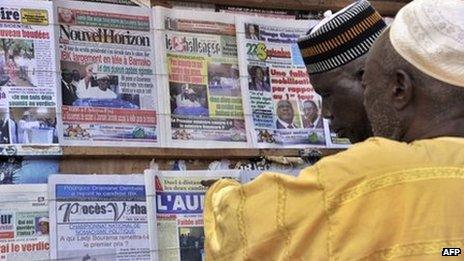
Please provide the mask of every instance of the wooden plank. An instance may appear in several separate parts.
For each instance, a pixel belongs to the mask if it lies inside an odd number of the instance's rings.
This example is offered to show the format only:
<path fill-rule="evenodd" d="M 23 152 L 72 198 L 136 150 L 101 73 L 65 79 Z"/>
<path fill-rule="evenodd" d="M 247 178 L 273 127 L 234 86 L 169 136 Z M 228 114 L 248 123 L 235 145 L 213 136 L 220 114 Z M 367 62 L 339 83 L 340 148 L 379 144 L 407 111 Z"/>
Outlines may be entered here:
<path fill-rule="evenodd" d="M 116 158 L 120 157 L 125 158 L 145 158 L 168 159 L 238 159 L 253 158 L 263 156 L 277 156 L 298 157 L 300 150 L 296 149 L 188 149 L 166 148 L 137 148 L 115 147 L 63 147 L 63 157 L 68 158 L 78 158 L 101 157 L 103 156 L 111 158 Z M 336 149 L 316 149 L 324 156 L 335 154 L 341 150 Z"/>
<path fill-rule="evenodd" d="M 301 10 L 310 11 L 324 11 L 329 10 L 336 11 L 341 9 L 352 3 L 352 0 L 284 0 L 286 1 L 278 0 L 231 0 L 227 1 L 219 0 L 191 0 L 189 2 L 193 2 L 209 4 L 218 4 L 232 6 L 253 7 L 267 9 Z M 407 3 L 412 0 L 397 0 L 395 1 L 379 0 L 370 1 L 377 10 L 383 15 L 393 16 Z M 170 6 L 167 0 L 152 0 L 153 5 L 157 5 Z"/>
<path fill-rule="evenodd" d="M 68 158 L 60 161 L 60 168 L 59 170 L 60 174 L 130 174 L 143 173 L 145 169 L 148 169 L 151 161 L 151 159 L 147 158 L 139 159 L 141 158 L 127 158 L 123 159 L 119 158 L 103 157 L 96 157 L 94 158 Z M 213 160 L 186 160 L 185 162 L 188 170 L 206 170 Z M 174 163 L 173 160 L 155 160 L 160 170 L 171 170 Z M 232 161 L 233 166 L 238 161 Z"/>
<path fill-rule="evenodd" d="M 147 158 L 139 159 L 141 158 L 124 158 L 126 159 L 106 157 L 84 158 L 72 158 L 62 159 L 60 162 L 60 166 L 59 173 L 62 174 L 138 174 L 143 173 L 145 169 L 148 169 L 151 161 L 151 159 Z M 190 170 L 206 170 L 214 160 L 192 160 L 185 160 L 186 169 Z M 174 164 L 174 160 L 161 160 L 159 159 L 155 161 L 160 170 L 171 170 Z M 234 160 L 230 160 L 230 168 L 236 166 L 238 162 L 245 163 L 250 162 L 246 159 L 236 159 Z"/>
<path fill-rule="evenodd" d="M 59 171 L 60 174 L 133 174 L 137 173 L 142 174 L 144 170 L 149 168 L 150 159 L 145 158 L 141 159 L 137 158 L 129 158 L 125 159 L 117 158 L 117 159 L 106 156 L 104 157 L 99 157 L 87 158 L 83 157 L 69 158 L 64 158 L 60 160 L 60 164 Z"/>

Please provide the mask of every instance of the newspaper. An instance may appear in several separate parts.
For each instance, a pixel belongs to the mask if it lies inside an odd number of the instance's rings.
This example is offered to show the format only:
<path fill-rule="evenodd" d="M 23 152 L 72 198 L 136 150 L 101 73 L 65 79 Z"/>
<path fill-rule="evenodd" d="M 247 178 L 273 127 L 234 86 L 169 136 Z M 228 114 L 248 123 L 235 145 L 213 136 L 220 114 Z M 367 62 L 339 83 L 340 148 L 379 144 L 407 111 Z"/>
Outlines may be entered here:
<path fill-rule="evenodd" d="M 254 162 L 242 163 L 237 166 L 240 171 L 240 183 L 247 183 L 251 181 L 263 173 L 267 173 L 271 172 L 293 176 L 298 176 L 301 171 L 305 168 L 310 166 L 310 164 L 298 165 L 293 166 L 291 165 L 283 165 L 279 164 L 271 163 L 267 161 L 261 162 Z"/>
<path fill-rule="evenodd" d="M 0 185 L 0 260 L 22 261 L 37 260 L 45 260 L 49 259 L 49 231 L 48 208 L 47 185 Z"/>
<path fill-rule="evenodd" d="M 150 9 L 146 8 L 96 3 L 81 3 L 74 1 L 60 1 L 55 4 L 57 16 L 57 36 L 60 46 L 62 120 L 63 144 L 68 145 L 103 146 L 155 146 L 158 140 L 157 111 L 154 64 L 154 44 Z"/>
<path fill-rule="evenodd" d="M 130 1 L 138 5 L 143 7 L 147 7 L 150 8 L 152 6 L 151 1 L 152 0 L 132 0 Z"/>
<path fill-rule="evenodd" d="M 238 180 L 240 172 L 232 170 L 210 171 L 163 171 L 145 170 L 147 193 L 150 197 L 147 201 L 150 221 L 150 226 L 151 252 L 154 258 L 159 257 L 159 261 L 199 261 L 204 260 L 204 244 L 203 213 L 204 195 L 207 189 L 200 184 L 201 180 L 218 179 L 224 177 L 232 178 Z M 158 234 L 158 244 L 154 241 L 156 238 Z M 157 257 L 154 253 L 158 253 Z"/>
<path fill-rule="evenodd" d="M 326 142 L 324 132 L 323 120 L 321 114 L 321 99 L 315 92 L 310 83 L 308 74 L 296 42 L 298 38 L 304 35 L 310 27 L 316 24 L 316 20 L 290 20 L 255 17 L 247 16 L 238 16 L 236 20 L 241 75 L 242 85 L 248 87 L 242 92 L 245 106 L 245 114 L 252 116 L 246 118 L 248 130 L 252 133 L 252 139 L 254 147 L 306 147 L 311 146 L 324 147 Z"/>
<path fill-rule="evenodd" d="M 349 140 L 350 139 L 337 137 L 337 135 L 335 132 L 334 133 L 330 127 L 329 121 L 324 121 L 325 131 L 326 138 L 327 142 L 327 147 L 330 148 L 349 148 L 349 147 L 351 144 Z"/>
<path fill-rule="evenodd" d="M 148 223 L 145 188 L 143 175 L 51 175 L 49 180 L 51 233 L 50 242 L 50 254 L 52 259 L 67 260 L 106 260 L 110 261 L 150 260 L 148 232 Z"/>
<path fill-rule="evenodd" d="M 101 3 L 105 3 L 116 4 L 123 5 L 136 6 L 138 5 L 130 0 L 73 0 L 76 1 L 94 2 Z"/>
<path fill-rule="evenodd" d="M 172 1 L 167 1 L 167 5 L 168 4 L 170 8 L 175 9 L 188 10 L 193 11 L 191 10 L 202 11 L 215 11 L 215 4 L 202 3 L 189 1 L 190 2 L 184 1 L 179 1 L 173 0 L 175 1 L 170 0 Z"/>
<path fill-rule="evenodd" d="M 243 111 L 242 96 L 239 73 L 234 19 L 234 15 L 200 11 L 172 10 L 156 6 L 154 15 L 158 42 L 164 43 L 158 59 L 162 78 L 161 89 L 165 92 L 162 94 L 165 118 L 164 131 L 168 147 L 194 147 L 221 148 L 225 146 L 229 148 L 247 146 L 247 136 Z"/>
<path fill-rule="evenodd" d="M 218 12 L 238 14 L 247 15 L 253 15 L 261 17 L 270 17 L 275 18 L 296 20 L 303 19 L 316 19 L 321 15 L 317 12 L 313 12 L 302 10 L 294 10 L 274 9 L 270 9 L 266 8 L 266 9 L 259 8 L 238 6 L 225 5 L 221 5 L 217 4 L 215 9 L 217 13 Z"/>
<path fill-rule="evenodd" d="M 1 155 L 55 154 L 60 154 L 56 126 L 57 92 L 58 79 L 56 71 L 56 63 L 54 50 L 55 46 L 52 2 L 22 1 L 0 0 L 0 145 Z M 33 146 L 43 146 L 36 150 Z"/>

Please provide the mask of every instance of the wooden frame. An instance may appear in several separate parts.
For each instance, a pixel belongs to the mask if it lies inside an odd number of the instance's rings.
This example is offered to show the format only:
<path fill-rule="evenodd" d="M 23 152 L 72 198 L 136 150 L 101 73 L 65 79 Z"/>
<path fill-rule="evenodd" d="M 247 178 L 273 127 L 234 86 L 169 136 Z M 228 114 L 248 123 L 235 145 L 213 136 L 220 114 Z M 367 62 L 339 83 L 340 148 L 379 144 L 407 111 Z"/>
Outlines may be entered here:
<path fill-rule="evenodd" d="M 116 157 L 127 158 L 145 158 L 168 159 L 235 159 L 254 158 L 264 156 L 279 156 L 300 157 L 300 149 L 190 149 L 168 148 L 141 148 L 119 147 L 63 147 L 63 156 L 67 158 L 84 157 L 89 158 L 106 156 L 114 158 Z M 315 148 L 314 150 L 320 152 L 322 156 L 332 155 L 342 150 L 339 149 L 319 149 Z"/>

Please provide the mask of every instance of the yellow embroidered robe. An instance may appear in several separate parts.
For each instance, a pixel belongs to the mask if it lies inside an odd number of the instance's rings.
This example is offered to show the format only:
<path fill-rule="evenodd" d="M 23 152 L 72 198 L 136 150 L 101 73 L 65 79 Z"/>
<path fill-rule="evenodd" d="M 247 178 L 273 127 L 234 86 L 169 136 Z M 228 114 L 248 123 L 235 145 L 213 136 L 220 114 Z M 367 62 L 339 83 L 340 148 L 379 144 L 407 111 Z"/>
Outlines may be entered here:
<path fill-rule="evenodd" d="M 380 138 L 372 138 L 334 156 L 326 157 L 313 166 L 304 169 L 298 177 L 269 173 L 263 174 L 250 183 L 243 185 L 231 180 L 220 180 L 211 187 L 206 195 L 204 216 L 206 241 L 205 245 L 207 260 L 365 260 L 399 259 L 404 260 L 440 260 L 443 247 L 464 247 L 464 138 L 443 137 L 434 139 L 422 140 L 407 144 Z"/>

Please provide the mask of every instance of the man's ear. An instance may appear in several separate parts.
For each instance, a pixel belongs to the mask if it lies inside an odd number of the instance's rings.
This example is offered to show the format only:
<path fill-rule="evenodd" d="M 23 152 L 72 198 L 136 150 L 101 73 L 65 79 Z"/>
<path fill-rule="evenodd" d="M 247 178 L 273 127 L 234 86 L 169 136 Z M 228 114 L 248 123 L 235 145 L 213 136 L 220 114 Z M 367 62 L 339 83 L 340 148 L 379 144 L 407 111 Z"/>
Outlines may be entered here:
<path fill-rule="evenodd" d="M 411 103 L 414 93 L 414 86 L 411 78 L 408 73 L 400 69 L 395 72 L 394 76 L 394 83 L 392 86 L 390 94 L 390 100 L 393 106 L 398 110 L 403 110 L 407 105 Z"/>

